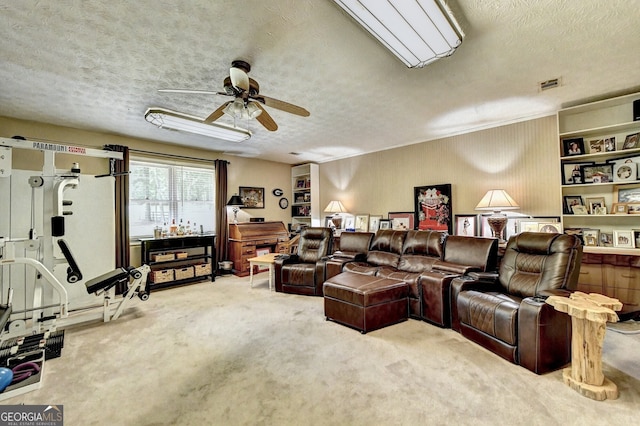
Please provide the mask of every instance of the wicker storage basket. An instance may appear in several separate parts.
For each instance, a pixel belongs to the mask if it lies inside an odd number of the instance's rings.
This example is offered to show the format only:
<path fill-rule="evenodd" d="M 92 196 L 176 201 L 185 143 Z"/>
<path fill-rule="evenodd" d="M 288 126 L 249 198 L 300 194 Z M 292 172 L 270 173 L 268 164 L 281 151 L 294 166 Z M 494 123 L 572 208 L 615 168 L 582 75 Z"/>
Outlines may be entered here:
<path fill-rule="evenodd" d="M 175 258 L 175 254 L 173 253 L 161 253 L 157 254 L 153 254 L 151 259 L 155 262 L 167 261 L 174 260 Z"/>
<path fill-rule="evenodd" d="M 194 277 L 194 270 L 193 266 L 188 266 L 186 267 L 178 268 L 174 270 L 175 274 L 175 279 L 178 280 L 186 279 Z"/>
<path fill-rule="evenodd" d="M 202 264 L 194 265 L 195 275 L 196 276 L 201 276 L 210 275 L 212 271 L 211 264 L 207 263 Z"/>
<path fill-rule="evenodd" d="M 161 283 L 175 280 L 174 279 L 174 269 L 164 269 L 162 270 L 157 270 L 153 271 L 149 274 L 151 283 Z"/>

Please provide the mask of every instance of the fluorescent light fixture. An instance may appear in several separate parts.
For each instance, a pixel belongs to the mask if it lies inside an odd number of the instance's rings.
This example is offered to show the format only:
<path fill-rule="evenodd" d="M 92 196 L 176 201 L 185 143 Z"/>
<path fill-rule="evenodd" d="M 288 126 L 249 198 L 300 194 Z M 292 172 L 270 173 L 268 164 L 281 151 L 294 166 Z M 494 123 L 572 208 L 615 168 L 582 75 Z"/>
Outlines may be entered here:
<path fill-rule="evenodd" d="M 249 130 L 218 123 L 207 123 L 201 118 L 161 108 L 149 108 L 145 114 L 145 120 L 154 125 L 160 128 L 172 130 L 183 131 L 214 138 L 235 142 L 240 142 L 249 139 L 252 135 Z"/>
<path fill-rule="evenodd" d="M 333 0 L 410 68 L 422 67 L 440 58 L 451 55 L 462 42 L 464 34 L 448 7 L 440 0 Z"/>

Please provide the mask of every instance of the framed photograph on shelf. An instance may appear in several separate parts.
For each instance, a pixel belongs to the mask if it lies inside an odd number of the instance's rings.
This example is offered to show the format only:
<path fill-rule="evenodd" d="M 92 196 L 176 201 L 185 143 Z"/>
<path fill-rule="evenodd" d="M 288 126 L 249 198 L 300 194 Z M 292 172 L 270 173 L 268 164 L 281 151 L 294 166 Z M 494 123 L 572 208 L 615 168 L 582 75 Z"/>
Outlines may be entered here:
<path fill-rule="evenodd" d="M 606 247 L 613 247 L 613 232 L 600 232 L 599 246 Z"/>
<path fill-rule="evenodd" d="M 417 229 L 426 230 L 435 230 L 448 231 L 451 235 L 453 231 L 451 184 L 441 184 L 439 185 L 434 185 L 414 187 L 415 224 Z"/>
<path fill-rule="evenodd" d="M 561 234 L 562 232 L 562 227 L 561 223 L 553 222 L 539 222 L 538 225 L 538 232 L 551 233 L 556 233 Z"/>
<path fill-rule="evenodd" d="M 635 248 L 635 242 L 634 238 L 633 231 L 629 230 L 613 230 L 614 237 L 614 247 L 621 248 Z"/>
<path fill-rule="evenodd" d="M 585 246 L 598 246 L 598 245 L 600 238 L 600 229 L 583 228 L 582 231 L 583 238 L 583 242 Z"/>
<path fill-rule="evenodd" d="M 629 163 L 615 163 L 613 172 L 614 182 L 635 182 L 637 179 L 637 174 L 638 168 L 636 163 L 631 162 Z"/>
<path fill-rule="evenodd" d="M 239 195 L 244 203 L 242 208 L 259 208 L 261 209 L 265 207 L 264 204 L 265 197 L 264 196 L 264 188 L 256 187 L 244 187 L 240 186 L 239 189 Z"/>
<path fill-rule="evenodd" d="M 410 230 L 414 229 L 414 224 L 415 212 L 388 212 L 388 218 L 391 222 L 391 229 L 396 230 Z"/>
<path fill-rule="evenodd" d="M 608 183 L 613 181 L 613 165 L 610 163 L 599 163 L 597 164 L 587 165 L 581 166 L 581 170 L 583 183 Z"/>
<path fill-rule="evenodd" d="M 640 203 L 640 182 L 639 184 L 617 185 L 614 186 L 614 196 L 613 198 L 614 202 L 623 203 Z"/>
<path fill-rule="evenodd" d="M 382 219 L 382 215 L 370 215 L 369 218 L 368 232 L 374 232 L 374 233 L 380 229 L 380 222 Z"/>
<path fill-rule="evenodd" d="M 605 143 L 604 139 L 599 139 L 595 140 L 591 140 L 589 143 L 589 153 L 592 154 L 605 152 Z"/>
<path fill-rule="evenodd" d="M 563 179 L 562 184 L 565 185 L 581 184 L 585 182 L 583 182 L 582 177 L 581 166 L 592 165 L 596 163 L 592 162 L 577 162 L 575 163 L 563 163 L 562 168 Z"/>
<path fill-rule="evenodd" d="M 297 179 L 296 182 L 296 189 L 304 189 L 305 187 L 305 179 Z"/>
<path fill-rule="evenodd" d="M 604 138 L 605 152 L 612 152 L 616 151 L 616 146 L 615 137 Z"/>
<path fill-rule="evenodd" d="M 538 226 L 539 222 L 536 220 L 531 219 L 529 220 L 521 220 L 519 223 L 519 233 L 526 232 L 538 232 Z"/>
<path fill-rule="evenodd" d="M 468 236 L 477 236 L 477 215 L 455 215 L 455 235 Z"/>
<path fill-rule="evenodd" d="M 604 206 L 599 206 L 593 207 L 592 205 L 592 214 L 597 215 L 608 215 L 606 206 L 602 205 Z"/>
<path fill-rule="evenodd" d="M 605 206 L 605 201 L 604 197 L 589 197 L 585 199 L 585 205 L 587 208 L 589 214 L 594 214 L 594 207 L 601 207 Z"/>
<path fill-rule="evenodd" d="M 355 217 L 355 230 L 358 232 L 368 232 L 369 226 L 369 214 L 356 214 Z"/>
<path fill-rule="evenodd" d="M 640 203 L 626 203 L 627 209 L 627 213 L 630 214 L 640 214 Z"/>
<path fill-rule="evenodd" d="M 564 202 L 564 212 L 567 214 L 573 214 L 573 210 L 572 208 L 577 205 L 579 206 L 584 205 L 583 200 L 581 196 L 567 195 L 563 196 Z"/>
<path fill-rule="evenodd" d="M 570 139 L 566 139 L 562 140 L 563 146 L 563 155 L 566 156 L 582 155 L 585 154 L 584 143 L 584 138 L 572 138 Z"/>
<path fill-rule="evenodd" d="M 391 229 L 391 223 L 389 219 L 381 219 L 379 224 L 379 228 L 380 230 L 384 230 Z"/>
<path fill-rule="evenodd" d="M 587 206 L 579 205 L 575 205 L 573 206 L 572 207 L 572 214 L 577 215 L 588 215 L 589 213 L 586 207 Z"/>
<path fill-rule="evenodd" d="M 612 214 L 628 214 L 628 207 L 626 203 L 614 203 L 612 207 Z"/>
<path fill-rule="evenodd" d="M 623 150 L 630 149 L 634 149 L 639 147 L 639 137 L 640 133 L 635 133 L 626 136 L 624 143 L 622 147 Z"/>
<path fill-rule="evenodd" d="M 349 214 L 344 214 L 343 216 L 344 226 L 344 230 L 347 231 L 355 231 L 355 218 L 353 215 Z"/>

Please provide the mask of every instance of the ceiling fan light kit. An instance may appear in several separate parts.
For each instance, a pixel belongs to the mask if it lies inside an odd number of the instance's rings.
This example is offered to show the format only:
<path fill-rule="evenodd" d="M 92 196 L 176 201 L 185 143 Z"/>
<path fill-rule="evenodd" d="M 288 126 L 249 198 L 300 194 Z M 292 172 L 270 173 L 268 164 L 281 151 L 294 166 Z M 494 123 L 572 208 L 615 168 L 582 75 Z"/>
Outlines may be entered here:
<path fill-rule="evenodd" d="M 450 56 L 462 42 L 464 34 L 448 7 L 441 0 L 334 0 L 336 4 L 342 8 L 404 63 L 408 68 L 421 68 L 440 58 Z"/>
<path fill-rule="evenodd" d="M 225 114 L 231 116 L 235 119 L 255 119 L 269 131 L 275 131 L 279 128 L 273 119 L 261 104 L 293 114 L 305 117 L 310 115 L 309 111 L 299 106 L 260 94 L 259 83 L 247 76 L 251 68 L 250 63 L 240 60 L 234 60 L 230 69 L 229 74 L 223 81 L 224 92 L 203 90 L 177 89 L 160 89 L 159 92 L 173 93 L 209 94 L 234 97 L 235 99 L 221 105 L 202 121 L 206 124 L 213 123 Z"/>
<path fill-rule="evenodd" d="M 145 114 L 145 120 L 159 128 L 179 131 L 183 131 L 205 136 L 235 142 L 241 142 L 250 138 L 252 134 L 249 130 L 217 123 L 207 123 L 201 118 L 162 108 L 149 108 Z"/>

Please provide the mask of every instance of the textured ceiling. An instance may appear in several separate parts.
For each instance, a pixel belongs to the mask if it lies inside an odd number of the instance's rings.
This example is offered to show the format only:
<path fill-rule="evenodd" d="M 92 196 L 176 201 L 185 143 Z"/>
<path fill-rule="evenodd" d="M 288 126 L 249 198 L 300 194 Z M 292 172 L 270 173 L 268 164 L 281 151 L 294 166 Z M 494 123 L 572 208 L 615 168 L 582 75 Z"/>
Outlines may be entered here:
<path fill-rule="evenodd" d="M 552 113 L 568 104 L 637 89 L 640 84 L 640 30 L 637 1 L 621 0 L 448 0 L 467 37 L 455 54 L 421 69 L 408 69 L 330 0 L 88 0 L 0 0 L 0 116 L 5 116 L 206 149 L 288 163 L 329 160 L 399 146 Z M 259 82 L 262 94 L 308 108 L 312 116 L 304 118 L 267 107 L 280 129 L 270 133 L 253 120 L 248 125 L 254 136 L 249 141 L 234 143 L 159 129 L 143 120 L 148 107 L 161 107 L 203 117 L 228 99 L 222 96 L 157 93 L 160 88 L 220 90 L 233 59 L 244 59 L 252 64 L 250 76 Z M 562 86 L 540 93 L 538 82 L 561 77 Z"/>

